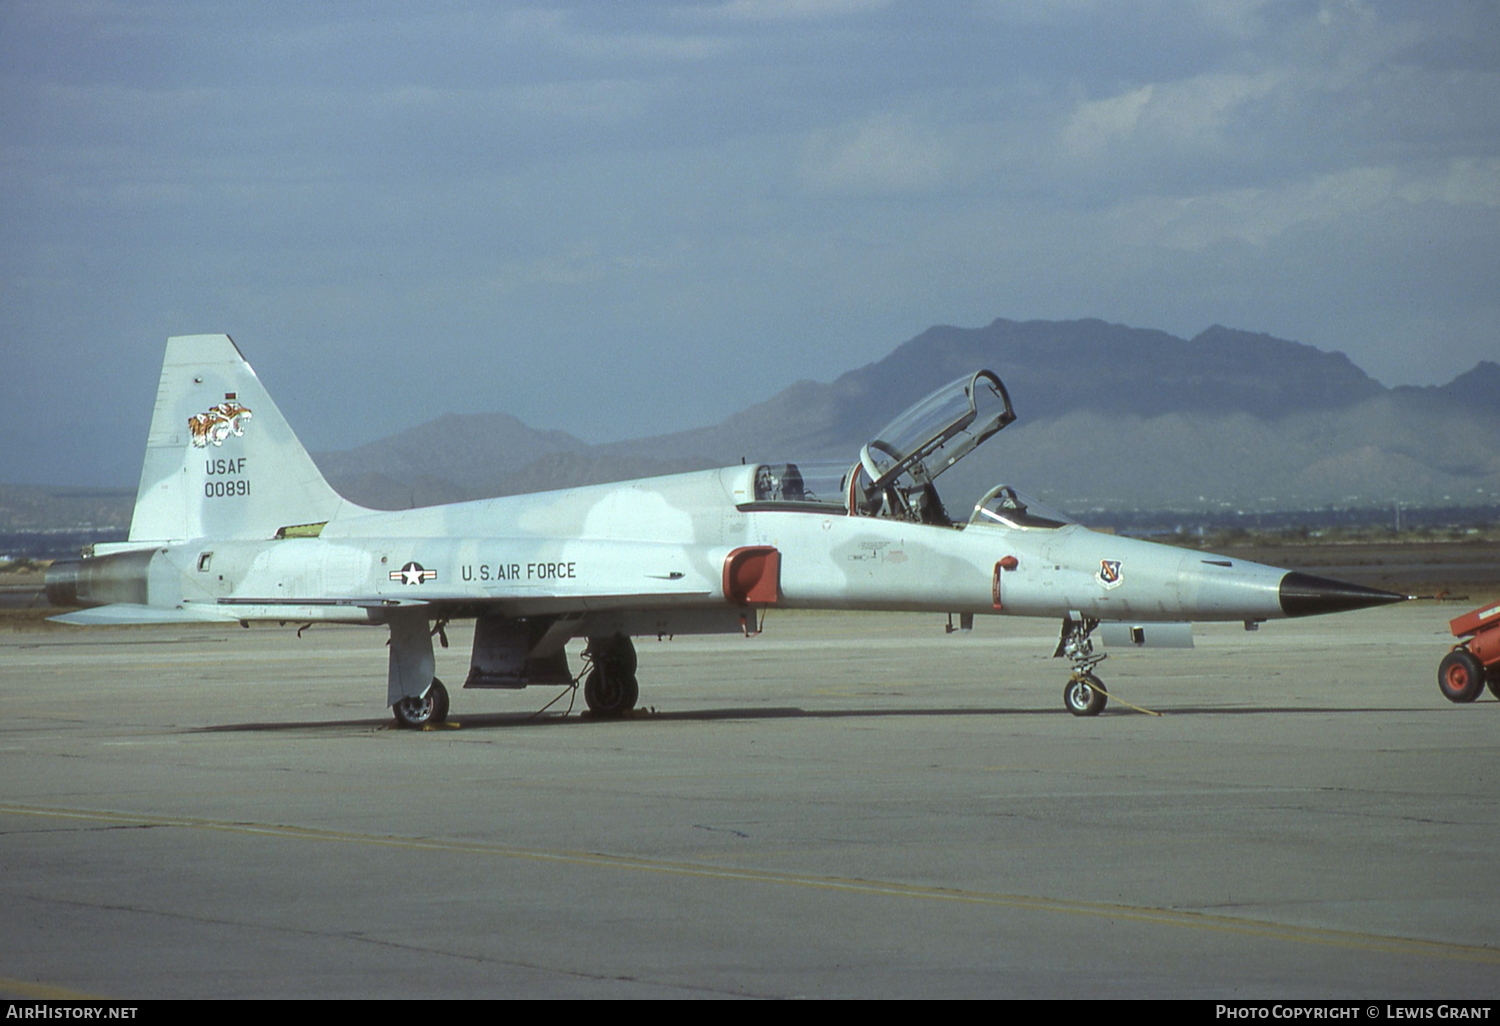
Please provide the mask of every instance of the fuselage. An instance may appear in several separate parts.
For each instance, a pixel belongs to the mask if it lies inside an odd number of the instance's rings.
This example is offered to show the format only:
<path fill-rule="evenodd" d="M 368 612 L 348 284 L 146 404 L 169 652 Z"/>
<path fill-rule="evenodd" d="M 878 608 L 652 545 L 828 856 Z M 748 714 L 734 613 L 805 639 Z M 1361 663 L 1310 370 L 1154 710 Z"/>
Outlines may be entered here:
<path fill-rule="evenodd" d="M 55 596 L 81 605 L 128 602 L 202 612 L 203 618 L 380 621 L 382 608 L 413 604 L 519 618 L 613 609 L 710 610 L 743 604 L 726 583 L 726 559 L 749 546 L 776 550 L 780 572 L 768 604 L 789 608 L 897 610 L 1055 617 L 1076 614 L 1102 620 L 1261 620 L 1288 615 L 1280 593 L 1289 571 L 1246 561 L 1096 532 L 1075 524 L 1031 528 L 979 522 L 953 527 L 849 514 L 836 505 L 756 503 L 753 465 L 394 512 L 361 511 L 317 525 L 288 525 L 287 536 L 269 540 L 192 539 L 97 557 L 131 569 L 73 583 L 73 594 Z"/>

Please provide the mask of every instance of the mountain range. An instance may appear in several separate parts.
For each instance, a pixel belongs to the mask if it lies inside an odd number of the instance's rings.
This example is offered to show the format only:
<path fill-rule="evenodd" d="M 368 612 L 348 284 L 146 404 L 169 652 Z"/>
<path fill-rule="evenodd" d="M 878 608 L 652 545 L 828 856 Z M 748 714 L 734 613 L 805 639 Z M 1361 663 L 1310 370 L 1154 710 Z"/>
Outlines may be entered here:
<path fill-rule="evenodd" d="M 1444 386 L 1386 388 L 1341 354 L 1262 334 L 1214 326 L 1191 339 L 1094 320 L 1018 322 L 1000 319 L 982 328 L 932 327 L 879 360 L 826 383 L 801 381 L 715 425 L 648 438 L 591 445 L 563 432 L 534 430 L 508 414 L 448 415 L 355 449 L 314 454 L 333 485 L 356 502 L 380 508 L 397 508 L 611 481 L 759 460 L 856 459 L 860 446 L 909 405 L 944 383 L 985 366 L 1005 380 L 1019 419 L 942 479 L 942 492 L 956 514 L 990 485 L 1004 480 L 1064 508 L 1297 508 L 1389 505 L 1491 505 L 1500 502 L 1500 364 L 1485 360 Z"/>
<path fill-rule="evenodd" d="M 392 509 L 642 477 L 752 461 L 856 460 L 860 447 L 898 414 L 935 388 L 981 367 L 995 370 L 1007 385 L 1019 418 L 938 482 L 951 516 L 960 517 L 989 486 L 1004 481 L 1074 514 L 1170 509 L 1211 514 L 1326 508 L 1500 506 L 1500 364 L 1486 360 L 1443 386 L 1386 388 L 1342 354 L 1256 333 L 1215 326 L 1190 339 L 1093 320 L 1019 322 L 1001 319 L 981 328 L 932 327 L 883 357 L 827 383 L 800 381 L 714 425 L 659 436 L 591 445 L 563 431 L 539 431 L 504 413 L 448 415 L 353 449 L 313 454 L 335 489 L 364 506 Z M 0 532 L 83 532 L 92 537 L 118 537 L 129 521 L 134 490 L 0 485 Z"/>

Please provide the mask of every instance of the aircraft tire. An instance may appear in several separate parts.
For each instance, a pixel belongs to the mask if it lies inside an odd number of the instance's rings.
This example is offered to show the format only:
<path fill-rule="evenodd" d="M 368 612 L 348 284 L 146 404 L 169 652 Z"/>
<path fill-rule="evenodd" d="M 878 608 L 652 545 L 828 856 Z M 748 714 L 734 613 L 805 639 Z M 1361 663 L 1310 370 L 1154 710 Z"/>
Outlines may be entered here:
<path fill-rule="evenodd" d="M 601 667 L 596 666 L 589 674 L 585 681 L 584 694 L 585 701 L 591 713 L 603 717 L 614 717 L 623 716 L 635 707 L 639 696 L 639 685 L 635 675 L 613 666 Z"/>
<path fill-rule="evenodd" d="M 392 706 L 397 728 L 419 730 L 426 726 L 444 723 L 448 716 L 450 705 L 447 689 L 438 678 L 433 678 L 432 684 L 426 695 L 421 698 L 403 698 Z"/>
<path fill-rule="evenodd" d="M 1071 714 L 1081 717 L 1095 716 L 1103 711 L 1107 703 L 1107 696 L 1103 691 L 1101 681 L 1091 673 L 1083 673 L 1076 679 L 1070 679 L 1064 690 L 1064 706 Z"/>
<path fill-rule="evenodd" d="M 1490 691 L 1496 698 L 1500 698 L 1500 666 L 1491 666 L 1487 668 L 1487 675 L 1488 687 Z"/>
<path fill-rule="evenodd" d="M 1459 647 L 1449 652 L 1440 663 L 1438 674 L 1439 687 L 1444 697 L 1455 703 L 1472 703 L 1485 688 L 1486 673 L 1483 664 L 1466 649 Z"/>

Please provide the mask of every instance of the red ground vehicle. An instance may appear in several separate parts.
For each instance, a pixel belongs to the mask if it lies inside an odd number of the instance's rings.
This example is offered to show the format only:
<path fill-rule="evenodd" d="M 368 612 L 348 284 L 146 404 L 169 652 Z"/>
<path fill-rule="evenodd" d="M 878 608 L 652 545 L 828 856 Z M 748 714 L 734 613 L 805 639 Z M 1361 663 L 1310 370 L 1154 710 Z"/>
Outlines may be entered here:
<path fill-rule="evenodd" d="M 1456 703 L 1472 702 L 1481 694 L 1487 681 L 1492 693 L 1500 698 L 1500 601 L 1482 607 L 1449 622 L 1454 637 L 1464 638 L 1440 663 L 1438 678 L 1440 689 L 1445 697 Z"/>

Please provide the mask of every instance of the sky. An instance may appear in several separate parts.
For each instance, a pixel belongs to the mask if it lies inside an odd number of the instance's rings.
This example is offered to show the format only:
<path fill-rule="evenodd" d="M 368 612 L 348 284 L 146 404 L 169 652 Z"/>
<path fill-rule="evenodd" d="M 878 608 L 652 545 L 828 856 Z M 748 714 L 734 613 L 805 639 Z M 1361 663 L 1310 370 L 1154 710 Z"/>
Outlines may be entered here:
<path fill-rule="evenodd" d="M 1216 322 L 1343 352 L 1385 385 L 1442 383 L 1500 352 L 1500 2 L 1044 0 L 745 0 L 562 3 L 0 0 L 0 483 L 135 484 L 167 335 L 230 333 L 310 450 L 348 448 L 445 414 L 499 411 L 599 442 L 712 424 L 800 379 L 832 380 L 935 324 L 1093 317 L 1190 337 Z"/>

